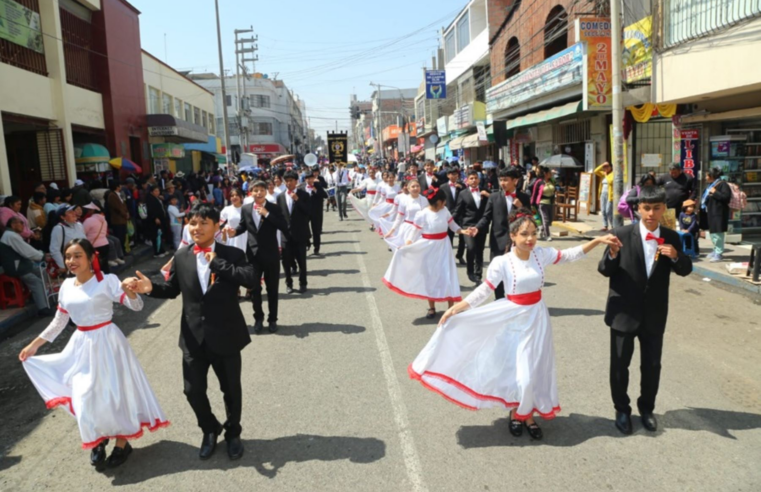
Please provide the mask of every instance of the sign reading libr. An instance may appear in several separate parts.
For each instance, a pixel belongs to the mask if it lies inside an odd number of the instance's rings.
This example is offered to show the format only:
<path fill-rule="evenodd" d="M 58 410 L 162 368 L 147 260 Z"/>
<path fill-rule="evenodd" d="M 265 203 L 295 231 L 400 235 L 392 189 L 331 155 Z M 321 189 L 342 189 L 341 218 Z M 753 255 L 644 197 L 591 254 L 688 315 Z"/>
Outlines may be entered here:
<path fill-rule="evenodd" d="M 442 70 L 426 70 L 426 99 L 446 99 L 446 71 Z"/>

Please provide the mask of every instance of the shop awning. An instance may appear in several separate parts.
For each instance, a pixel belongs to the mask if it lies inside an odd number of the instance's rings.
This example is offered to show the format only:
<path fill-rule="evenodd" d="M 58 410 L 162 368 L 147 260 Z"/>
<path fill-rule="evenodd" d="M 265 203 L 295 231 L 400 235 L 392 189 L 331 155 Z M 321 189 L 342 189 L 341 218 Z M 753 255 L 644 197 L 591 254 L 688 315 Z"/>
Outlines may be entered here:
<path fill-rule="evenodd" d="M 451 150 L 458 150 L 465 147 L 462 146 L 464 141 L 467 136 L 460 136 L 450 141 L 449 146 Z"/>
<path fill-rule="evenodd" d="M 477 133 L 472 135 L 468 135 L 463 141 L 462 146 L 464 148 L 476 148 L 482 146 L 488 145 L 489 141 L 479 141 L 479 137 Z"/>
<path fill-rule="evenodd" d="M 442 149 L 451 141 L 449 137 L 447 136 L 443 136 L 439 141 L 436 146 L 437 149 Z"/>
<path fill-rule="evenodd" d="M 532 113 L 516 118 L 507 121 L 507 129 L 511 129 L 520 127 L 531 126 L 563 117 L 574 114 L 582 110 L 582 101 L 576 101 L 570 103 L 534 113 Z"/>

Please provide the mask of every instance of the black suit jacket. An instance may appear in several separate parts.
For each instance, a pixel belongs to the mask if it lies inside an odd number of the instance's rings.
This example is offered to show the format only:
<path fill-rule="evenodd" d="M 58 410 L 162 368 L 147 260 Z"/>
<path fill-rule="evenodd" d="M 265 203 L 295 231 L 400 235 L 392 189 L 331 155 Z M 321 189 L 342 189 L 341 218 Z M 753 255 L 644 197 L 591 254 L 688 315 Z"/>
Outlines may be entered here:
<path fill-rule="evenodd" d="M 288 209 L 286 197 L 287 190 L 277 196 L 277 203 L 281 210 L 285 218 L 288 225 L 288 233 L 283 235 L 283 242 L 291 240 L 299 242 L 308 242 L 311 237 L 310 226 L 310 222 L 312 211 L 312 207 L 309 194 L 301 188 L 294 189 L 298 199 L 294 201 L 291 213 Z"/>
<path fill-rule="evenodd" d="M 491 193 L 487 202 L 485 210 L 483 215 L 476 226 L 479 230 L 479 234 L 486 233 L 489 229 L 489 224 L 491 224 L 490 240 L 489 242 L 491 251 L 497 254 L 501 254 L 505 252 L 508 246 L 512 244 L 509 232 L 509 217 L 507 211 L 507 203 L 505 194 L 500 187 L 498 191 Z M 516 199 L 520 202 L 523 207 L 529 206 L 530 198 L 527 194 L 516 190 Z"/>
<path fill-rule="evenodd" d="M 281 211 L 280 207 L 265 200 L 265 208 L 268 212 L 268 216 L 260 218 L 260 225 L 257 229 L 253 216 L 254 212 L 253 209 L 254 203 L 250 203 L 243 206 L 241 212 L 241 220 L 236 230 L 237 235 L 248 232 L 248 253 L 252 258 L 256 258 L 263 261 L 272 261 L 277 262 L 279 258 L 279 249 L 277 241 L 277 229 L 287 232 L 288 225 Z"/>
<path fill-rule="evenodd" d="M 483 217 L 488 203 L 488 198 L 481 196 L 480 200 L 480 204 L 477 208 L 472 192 L 468 188 L 459 193 L 454 214 L 455 220 L 460 226 L 464 228 L 477 226 L 480 221 Z M 479 188 L 479 195 L 481 191 Z"/>
<path fill-rule="evenodd" d="M 314 193 L 309 197 L 310 201 L 311 217 L 323 217 L 323 210 L 324 200 L 329 198 L 326 189 L 326 183 L 323 177 L 319 177 L 319 179 L 314 182 Z M 298 187 L 306 191 L 306 185 Z"/>
<path fill-rule="evenodd" d="M 675 231 L 661 227 L 660 233 L 666 244 L 672 245 L 679 253 L 676 262 L 661 254 L 648 279 L 639 223 L 617 229 L 613 232 L 621 241 L 623 246 L 614 260 L 609 257 L 609 249 L 606 250 L 598 268 L 601 274 L 610 278 L 608 299 L 606 308 L 605 323 L 613 329 L 625 333 L 634 333 L 640 330 L 656 335 L 664 333 L 668 314 L 670 276 L 672 272 L 682 276 L 688 276 L 692 270 L 692 262 L 682 251 L 681 240 Z"/>
<path fill-rule="evenodd" d="M 419 175 L 418 179 L 421 189 L 421 193 L 429 188 L 426 177 L 426 173 L 424 172 Z M 447 180 L 441 181 L 438 176 L 434 172 L 432 179 L 432 183 L 431 181 L 433 187 L 440 187 L 442 184 L 447 182 Z"/>
<path fill-rule="evenodd" d="M 192 246 L 180 248 L 175 255 L 168 281 L 154 281 L 150 297 L 163 299 L 176 297 L 181 294 L 183 301 L 183 309 L 179 345 L 184 352 L 191 353 L 198 352 L 203 342 L 214 354 L 231 355 L 240 351 L 251 341 L 245 320 L 239 305 L 237 295 L 240 286 L 249 287 L 260 280 L 255 278 L 254 269 L 246 260 L 245 254 L 240 249 L 217 243 L 215 247 L 216 256 L 210 264 L 210 271 L 216 278 L 204 294 L 198 277 L 196 257 Z"/>
<path fill-rule="evenodd" d="M 448 180 L 447 182 L 440 186 L 440 188 L 444 193 L 446 197 L 446 206 L 449 211 L 454 215 L 455 205 L 456 207 L 457 200 L 464 186 L 460 183 L 455 183 L 460 185 L 460 187 L 454 189 L 454 194 Z"/>

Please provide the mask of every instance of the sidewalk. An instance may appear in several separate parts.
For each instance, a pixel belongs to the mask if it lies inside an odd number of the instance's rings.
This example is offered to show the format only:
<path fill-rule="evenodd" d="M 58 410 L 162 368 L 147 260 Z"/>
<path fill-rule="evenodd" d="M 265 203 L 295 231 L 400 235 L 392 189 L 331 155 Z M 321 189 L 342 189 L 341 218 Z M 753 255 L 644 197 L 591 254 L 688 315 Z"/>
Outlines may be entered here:
<path fill-rule="evenodd" d="M 727 266 L 731 263 L 738 263 L 749 262 L 751 250 L 751 245 L 735 245 L 727 244 L 724 255 L 724 261 L 716 263 L 711 263 L 702 257 L 693 260 L 693 274 L 709 280 L 718 282 L 756 294 L 761 294 L 761 285 L 754 284 L 749 280 L 736 275 L 731 275 L 727 270 Z M 602 215 L 588 215 L 579 212 L 579 222 L 554 222 L 551 228 L 553 232 L 563 231 L 583 237 L 593 238 L 602 234 Z M 701 239 L 699 244 L 701 256 L 710 253 L 712 244 L 710 239 Z"/>
<path fill-rule="evenodd" d="M 15 308 L 0 310 L 0 338 L 12 328 L 22 322 L 35 316 L 37 310 L 31 298 L 24 308 Z M 151 256 L 152 251 L 152 247 L 142 244 L 135 247 L 130 255 L 125 256 L 125 264 L 111 267 L 111 273 L 118 274 L 126 270 L 130 269 L 145 258 Z"/>

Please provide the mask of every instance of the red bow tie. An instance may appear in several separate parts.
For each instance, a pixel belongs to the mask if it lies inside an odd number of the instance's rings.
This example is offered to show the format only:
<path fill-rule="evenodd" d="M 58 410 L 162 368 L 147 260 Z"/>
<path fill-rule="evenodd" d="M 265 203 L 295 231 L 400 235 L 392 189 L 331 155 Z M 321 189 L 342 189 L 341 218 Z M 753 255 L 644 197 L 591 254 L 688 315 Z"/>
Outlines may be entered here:
<path fill-rule="evenodd" d="M 208 253 L 212 252 L 212 248 L 210 247 L 205 248 L 201 248 L 196 245 L 195 247 L 194 245 L 193 251 L 194 255 L 196 255 L 200 253 Z"/>
<path fill-rule="evenodd" d="M 658 245 L 663 245 L 666 239 L 657 237 L 650 233 L 648 233 L 646 237 L 646 241 L 648 241 L 652 240 L 656 241 Z"/>
<path fill-rule="evenodd" d="M 433 174 L 429 173 L 427 173 L 426 176 L 429 177 L 433 177 Z"/>
<path fill-rule="evenodd" d="M 514 200 L 516 197 L 516 193 L 505 193 L 505 196 L 508 197 L 512 197 Z"/>
<path fill-rule="evenodd" d="M 472 188 L 469 190 L 473 193 L 477 193 L 479 192 L 478 188 Z"/>

